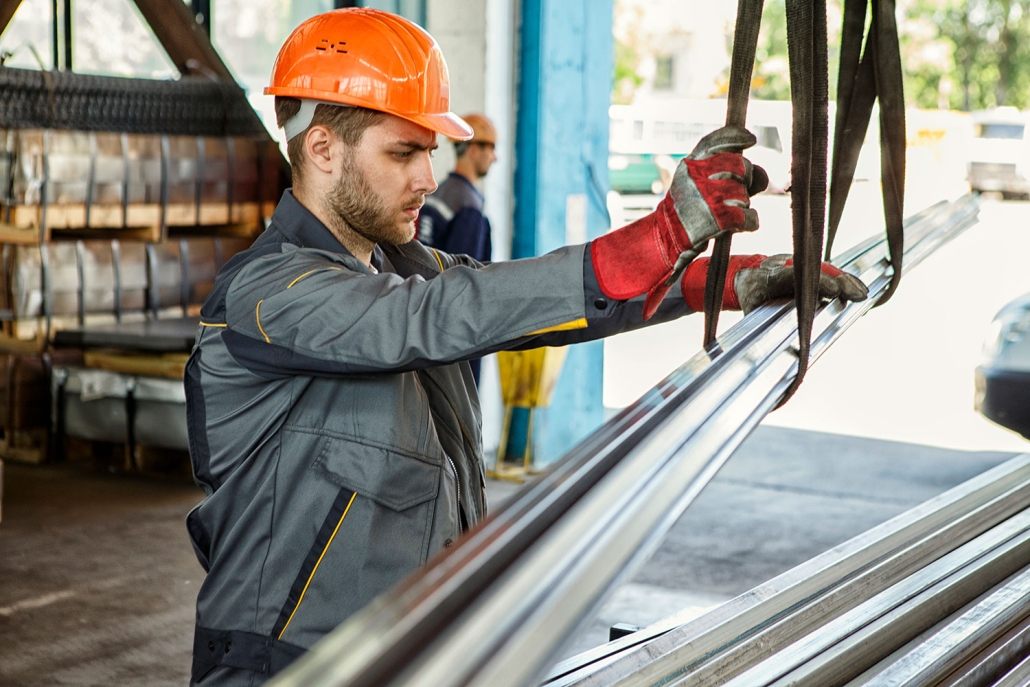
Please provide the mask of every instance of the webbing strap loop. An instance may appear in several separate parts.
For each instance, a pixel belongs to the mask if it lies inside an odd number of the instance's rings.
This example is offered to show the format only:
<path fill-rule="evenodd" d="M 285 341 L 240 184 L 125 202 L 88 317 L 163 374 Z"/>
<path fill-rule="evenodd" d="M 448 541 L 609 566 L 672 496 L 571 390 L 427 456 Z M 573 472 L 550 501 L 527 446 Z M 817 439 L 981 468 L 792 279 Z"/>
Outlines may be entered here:
<path fill-rule="evenodd" d="M 794 284 L 799 337 L 798 370 L 781 403 L 789 399 L 800 385 L 808 367 L 812 325 L 819 300 L 819 284 L 825 217 L 828 133 L 828 74 L 825 0 L 786 0 L 788 53 L 793 115 L 791 188 L 793 232 Z"/>
<path fill-rule="evenodd" d="M 893 272 L 890 284 L 876 304 L 881 306 L 892 296 L 901 278 L 904 243 L 903 227 L 906 130 L 903 86 L 898 35 L 893 0 L 872 0 L 872 20 L 863 53 L 862 44 L 868 0 L 846 0 L 844 11 L 829 219 L 825 258 L 830 258 L 834 240 L 853 179 L 859 155 L 867 130 L 874 102 L 879 99 L 880 115 L 881 180 L 889 254 Z"/>
<path fill-rule="evenodd" d="M 734 36 L 727 102 L 726 125 L 744 127 L 745 123 L 753 68 L 755 59 L 764 0 L 739 0 Z M 716 338 L 719 315 L 722 305 L 731 248 L 731 234 L 727 233 L 716 239 L 711 257 L 705 286 L 704 301 L 705 323 L 704 346 L 708 347 Z"/>

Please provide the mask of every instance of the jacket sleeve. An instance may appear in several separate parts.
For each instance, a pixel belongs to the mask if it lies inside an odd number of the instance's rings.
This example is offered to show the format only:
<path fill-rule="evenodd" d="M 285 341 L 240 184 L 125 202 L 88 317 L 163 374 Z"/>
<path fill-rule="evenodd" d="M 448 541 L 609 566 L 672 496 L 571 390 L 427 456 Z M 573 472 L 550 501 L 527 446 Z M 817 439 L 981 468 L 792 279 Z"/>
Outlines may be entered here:
<path fill-rule="evenodd" d="M 605 298 L 596 284 L 588 244 L 562 248 L 540 257 L 483 265 L 465 256 L 430 250 L 441 271 L 429 278 L 359 272 L 319 251 L 290 250 L 257 258 L 238 273 L 227 290 L 225 342 L 231 352 L 252 369 L 274 376 L 302 373 L 330 375 L 413 370 L 469 359 L 500 350 L 564 345 L 593 340 L 674 319 L 690 312 L 677 287 L 671 291 L 651 321 L 642 321 L 643 297 L 622 302 Z"/>
<path fill-rule="evenodd" d="M 431 279 L 359 272 L 319 251 L 289 249 L 252 260 L 235 275 L 226 293 L 226 345 L 247 364 L 269 374 L 345 374 L 418 369 L 478 356 L 541 332 L 585 325 L 583 269 L 585 246 L 571 246 L 537 258 L 499 263 L 477 268 L 475 262 L 440 253 L 442 272 Z"/>
<path fill-rule="evenodd" d="M 679 284 L 672 288 L 650 320 L 643 321 L 645 295 L 625 301 L 619 301 L 608 298 L 600 289 L 592 264 L 590 249 L 584 252 L 583 270 L 585 326 L 576 328 L 558 327 L 533 334 L 488 352 L 499 350 L 521 350 L 545 346 L 559 346 L 590 341 L 674 320 L 693 312 L 686 304 Z"/>

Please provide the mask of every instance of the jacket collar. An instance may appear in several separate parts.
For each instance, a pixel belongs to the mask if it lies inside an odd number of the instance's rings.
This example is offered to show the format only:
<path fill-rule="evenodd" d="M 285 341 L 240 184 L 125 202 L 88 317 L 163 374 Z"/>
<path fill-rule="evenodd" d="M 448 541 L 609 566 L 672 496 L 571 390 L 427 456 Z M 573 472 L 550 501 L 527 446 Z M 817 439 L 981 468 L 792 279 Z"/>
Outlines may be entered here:
<path fill-rule="evenodd" d="M 301 247 L 317 249 L 341 255 L 358 270 L 370 272 L 366 266 L 355 258 L 321 221 L 294 197 L 291 189 L 286 189 L 276 209 L 273 218 L 276 226 L 289 242 Z M 383 248 L 377 244 L 373 249 L 371 260 L 372 265 L 377 271 L 397 273 L 396 269 L 384 253 Z"/>
<path fill-rule="evenodd" d="M 289 238 L 291 243 L 299 246 L 327 251 L 353 257 L 351 253 L 344 247 L 325 225 L 294 197 L 291 189 L 286 189 L 274 213 L 274 221 L 280 231 Z"/>

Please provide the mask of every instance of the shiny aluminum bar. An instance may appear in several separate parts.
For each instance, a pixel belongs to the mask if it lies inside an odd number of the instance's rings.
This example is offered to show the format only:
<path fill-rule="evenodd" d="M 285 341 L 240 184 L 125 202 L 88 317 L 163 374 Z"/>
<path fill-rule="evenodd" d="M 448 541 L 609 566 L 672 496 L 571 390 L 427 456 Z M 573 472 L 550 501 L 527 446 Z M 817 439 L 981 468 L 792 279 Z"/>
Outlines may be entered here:
<path fill-rule="evenodd" d="M 828 552 L 679 629 L 601 669 L 559 684 L 572 685 L 647 685 L 673 682 L 695 687 L 719 685 L 868 599 L 1024 509 L 1030 500 L 1030 479 L 989 500 L 965 499 L 979 506 L 957 517 L 955 508 L 941 507 L 956 497 L 948 493 L 932 500 Z M 1030 456 L 1021 456 L 1009 462 L 1021 466 Z M 962 494 L 970 487 L 964 484 L 951 491 Z M 913 530 L 924 532 L 925 536 L 909 537 Z M 740 611 L 742 600 L 754 602 Z M 924 515 L 912 523 L 913 512 Z"/>
<path fill-rule="evenodd" d="M 995 683 L 994 687 L 1030 687 L 1030 657 L 1028 657 L 1013 668 Z"/>
<path fill-rule="evenodd" d="M 651 553 L 670 526 L 756 425 L 777 403 L 796 372 L 796 329 L 792 303 L 761 308 L 724 334 L 713 351 L 700 353 L 573 450 L 539 482 L 440 557 L 341 626 L 271 684 L 325 687 L 344 685 L 525 685 L 537 681 L 575 628 L 611 589 Z M 833 302 L 820 309 L 813 330 L 812 360 L 874 304 L 890 282 L 884 240 L 871 240 L 849 251 L 839 262 L 870 285 L 870 299 L 862 303 Z M 976 221 L 977 202 L 970 198 L 933 206 L 906 223 L 906 265 L 913 266 Z"/>
<path fill-rule="evenodd" d="M 930 687 L 938 684 L 1000 636 L 1009 631 L 1030 613 L 1030 570 L 1024 569 L 951 622 L 864 683 L 868 687 Z M 1025 651 L 1025 632 L 1017 637 L 1024 640 L 1019 646 Z"/>
<path fill-rule="evenodd" d="M 879 661 L 1030 563 L 1030 512 L 1024 511 L 862 603 L 854 609 L 816 629 L 805 637 L 725 683 L 726 687 L 765 686 L 824 687 L 829 684 L 842 684 L 860 675 Z M 687 679 L 670 684 L 688 684 Z"/>
<path fill-rule="evenodd" d="M 666 621 L 566 660 L 552 670 L 546 687 L 600 687 L 614 684 L 649 685 L 686 673 L 688 665 L 696 673 L 752 642 L 761 642 L 761 651 L 769 654 L 805 633 L 801 625 L 793 625 L 773 636 L 774 627 L 807 612 L 830 618 L 870 595 L 879 592 L 927 557 L 942 555 L 1021 510 L 1030 500 L 1030 455 L 1023 454 L 977 476 L 857 536 L 698 617 L 680 623 Z M 770 628 L 760 633 L 754 628 Z"/>

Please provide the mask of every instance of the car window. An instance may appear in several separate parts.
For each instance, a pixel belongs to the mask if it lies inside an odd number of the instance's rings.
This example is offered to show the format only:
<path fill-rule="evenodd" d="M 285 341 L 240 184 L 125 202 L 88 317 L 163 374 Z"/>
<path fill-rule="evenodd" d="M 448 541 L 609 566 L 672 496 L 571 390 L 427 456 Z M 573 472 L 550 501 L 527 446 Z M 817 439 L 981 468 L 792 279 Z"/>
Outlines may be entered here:
<path fill-rule="evenodd" d="M 979 138 L 996 139 L 1022 139 L 1024 134 L 1024 125 L 1020 124 L 1010 124 L 984 123 L 976 126 L 975 132 L 975 136 Z"/>

